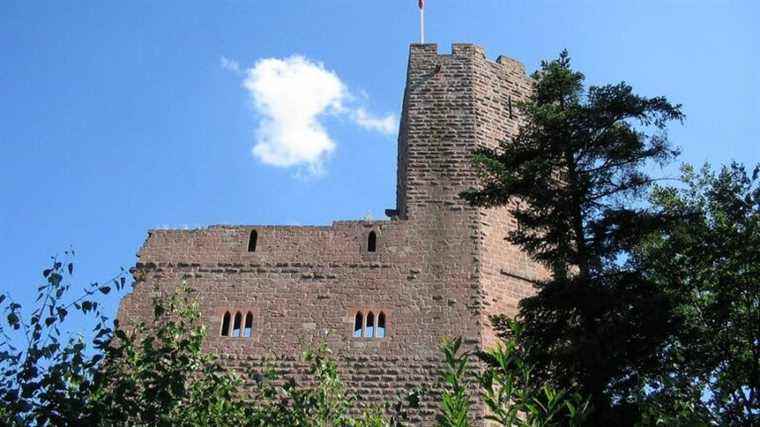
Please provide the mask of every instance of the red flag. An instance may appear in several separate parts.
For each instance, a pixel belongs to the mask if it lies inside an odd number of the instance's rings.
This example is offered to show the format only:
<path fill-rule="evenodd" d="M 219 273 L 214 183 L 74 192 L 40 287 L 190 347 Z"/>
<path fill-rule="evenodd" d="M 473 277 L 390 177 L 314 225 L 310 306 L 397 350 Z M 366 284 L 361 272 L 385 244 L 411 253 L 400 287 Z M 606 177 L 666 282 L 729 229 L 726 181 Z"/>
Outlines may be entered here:
<path fill-rule="evenodd" d="M 418 0 L 418 4 L 420 9 L 424 9 L 424 5 L 425 1 L 423 0 Z"/>

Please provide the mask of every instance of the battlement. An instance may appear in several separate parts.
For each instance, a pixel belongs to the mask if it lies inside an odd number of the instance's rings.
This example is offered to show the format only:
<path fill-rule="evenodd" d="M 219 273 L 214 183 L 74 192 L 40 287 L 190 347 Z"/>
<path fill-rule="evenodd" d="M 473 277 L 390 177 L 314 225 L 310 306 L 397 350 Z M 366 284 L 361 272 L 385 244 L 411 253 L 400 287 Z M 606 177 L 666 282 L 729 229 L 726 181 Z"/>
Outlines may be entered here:
<path fill-rule="evenodd" d="M 439 53 L 437 44 L 431 43 L 429 44 L 412 44 L 410 47 L 410 57 L 439 57 L 444 58 L 448 57 L 463 58 L 476 58 L 485 60 L 493 64 L 497 64 L 503 67 L 503 72 L 509 74 L 514 73 L 521 74 L 527 78 L 528 77 L 523 64 L 515 59 L 500 54 L 495 61 L 489 59 L 483 47 L 474 44 L 462 43 L 454 43 L 451 47 L 451 54 Z"/>

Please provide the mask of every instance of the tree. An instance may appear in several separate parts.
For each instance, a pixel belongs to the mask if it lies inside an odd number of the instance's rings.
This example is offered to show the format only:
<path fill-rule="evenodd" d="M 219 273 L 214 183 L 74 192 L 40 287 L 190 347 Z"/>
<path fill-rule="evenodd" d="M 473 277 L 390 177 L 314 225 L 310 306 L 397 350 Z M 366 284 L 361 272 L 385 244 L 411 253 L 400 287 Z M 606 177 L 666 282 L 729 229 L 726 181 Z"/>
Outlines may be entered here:
<path fill-rule="evenodd" d="M 584 425 L 592 412 L 590 400 L 579 393 L 569 389 L 558 389 L 548 383 L 543 383 L 534 375 L 536 368 L 526 356 L 528 352 L 524 344 L 524 327 L 521 323 L 503 316 L 496 316 L 491 320 L 503 331 L 509 331 L 497 346 L 482 353 L 481 357 L 486 363 L 487 367 L 479 377 L 483 399 L 489 411 L 488 419 L 506 426 L 534 427 L 541 426 L 568 426 L 572 427 Z"/>
<path fill-rule="evenodd" d="M 567 52 L 562 52 L 558 59 L 543 63 L 534 76 L 534 89 L 529 99 L 519 105 L 525 122 L 514 140 L 500 142 L 499 148 L 478 150 L 473 161 L 481 176 L 481 187 L 464 192 L 462 196 L 475 206 L 508 206 L 519 223 L 518 229 L 509 233 L 508 239 L 552 271 L 552 277 L 539 283 L 537 295 L 522 301 L 518 318 L 525 325 L 524 338 L 531 343 L 528 358 L 536 368 L 535 377 L 565 390 L 578 386 L 581 393 L 591 397 L 599 424 L 616 409 L 616 423 L 620 424 L 625 403 L 641 389 L 641 375 L 657 368 L 659 350 L 676 325 L 669 313 L 670 303 L 640 270 L 624 262 L 633 248 L 650 232 L 662 226 L 662 217 L 640 206 L 639 201 L 655 180 L 644 171 L 649 165 L 666 163 L 678 154 L 669 144 L 665 131 L 668 122 L 684 118 L 680 106 L 671 104 L 663 97 L 646 98 L 633 93 L 632 87 L 625 83 L 584 88 L 584 75 L 572 69 Z"/>
<path fill-rule="evenodd" d="M 324 345 L 320 345 L 316 349 L 304 351 L 304 361 L 309 364 L 309 372 L 313 385 L 300 385 L 292 378 L 285 379 L 284 384 L 278 385 L 274 369 L 268 369 L 262 374 L 256 376 L 257 382 L 251 399 L 255 404 L 245 425 L 264 426 L 280 426 L 327 427 L 331 426 L 352 427 L 391 427 L 402 426 L 408 419 L 408 409 L 418 408 L 421 389 L 412 389 L 403 395 L 397 396 L 395 401 L 377 405 L 363 403 L 345 387 L 339 375 L 337 365 L 329 349 Z M 360 415 L 354 416 L 357 411 Z"/>
<path fill-rule="evenodd" d="M 113 340 L 103 349 L 103 363 L 91 374 L 93 385 L 83 402 L 83 416 L 86 425 L 214 425 L 244 425 L 253 410 L 245 404 L 248 396 L 241 390 L 242 381 L 236 373 L 224 370 L 213 355 L 203 352 L 202 345 L 207 331 L 200 322 L 200 311 L 192 289 L 184 283 L 175 290 L 153 299 L 153 318 L 148 322 L 142 321 L 124 331 L 116 322 Z"/>
<path fill-rule="evenodd" d="M 0 325 L 0 400 L 2 408 L 0 421 L 7 425 L 44 425 L 48 424 L 63 425 L 76 421 L 82 414 L 82 404 L 87 398 L 93 385 L 93 374 L 102 365 L 103 354 L 101 350 L 108 346 L 112 332 L 107 326 L 96 296 L 109 293 L 113 288 L 122 289 L 126 282 L 125 271 L 121 272 L 111 280 L 103 283 L 94 283 L 84 288 L 78 297 L 70 297 L 73 284 L 68 280 L 74 273 L 74 264 L 53 258 L 50 267 L 41 272 L 45 282 L 37 288 L 36 306 L 26 317 L 22 305 L 14 301 L 6 294 L 0 294 L 0 302 L 5 319 Z M 75 312 L 79 312 L 91 319 L 95 324 L 92 346 L 81 336 L 65 338 L 59 326 Z M 73 257 L 73 252 L 66 252 L 65 259 Z"/>
<path fill-rule="evenodd" d="M 418 406 L 421 391 L 415 389 L 383 405 L 365 404 L 346 389 L 340 378 L 335 360 L 325 346 L 304 352 L 304 360 L 309 366 L 310 380 L 300 385 L 292 378 L 279 379 L 272 370 L 246 373 L 257 381 L 255 387 L 247 389 L 238 373 L 224 369 L 213 354 L 204 352 L 202 344 L 206 335 L 193 289 L 182 283 L 174 290 L 159 292 L 153 302 L 153 317 L 126 328 L 116 322 L 109 328 L 107 318 L 101 313 L 97 295 L 123 289 L 126 283 L 126 271 L 105 283 L 94 283 L 84 288 L 81 296 L 69 299 L 74 264 L 53 259 L 51 267 L 42 272 L 47 282 L 38 288 L 37 304 L 27 319 L 23 314 L 22 306 L 3 293 L 0 298 L 5 317 L 0 330 L 0 425 L 138 425 L 187 426 L 208 425 L 385 427 L 402 425 L 408 417 L 407 410 Z M 61 332 L 71 310 L 77 310 L 95 322 L 92 343 L 79 336 L 63 342 Z"/>
<path fill-rule="evenodd" d="M 471 393 L 478 393 L 486 407 L 486 420 L 491 423 L 506 426 L 529 427 L 582 426 L 591 412 L 590 402 L 577 393 L 558 389 L 549 384 L 542 383 L 533 376 L 534 367 L 524 357 L 524 349 L 521 345 L 522 327 L 519 323 L 501 316 L 493 320 L 513 332 L 495 347 L 474 355 L 461 349 L 462 337 L 444 341 L 441 347 L 446 365 L 441 375 L 442 391 L 438 422 L 441 427 L 465 427 L 471 425 Z M 472 369 L 471 356 L 475 356 L 482 362 L 480 368 Z"/>
<path fill-rule="evenodd" d="M 438 421 L 440 427 L 467 427 L 471 426 L 470 417 L 471 400 L 467 390 L 470 385 L 468 377 L 471 373 L 469 363 L 470 353 L 461 351 L 462 339 L 459 337 L 454 339 L 444 341 L 441 347 L 445 362 L 445 367 L 441 375 L 441 380 L 443 387 L 441 394 L 441 406 Z"/>
<path fill-rule="evenodd" d="M 675 219 L 668 227 L 645 240 L 634 257 L 636 263 L 675 303 L 674 310 L 682 325 L 668 340 L 663 352 L 664 370 L 651 379 L 649 402 L 659 408 L 658 414 L 684 414 L 686 420 L 681 425 L 713 424 L 730 425 L 760 425 L 760 165 L 750 175 L 742 165 L 734 164 L 723 167 L 717 175 L 707 166 L 698 172 L 688 165 L 682 169 L 685 187 L 659 187 L 653 192 L 652 203 L 662 213 Z M 677 424 L 666 419 L 671 426 Z"/>
<path fill-rule="evenodd" d="M 154 301 L 154 317 L 151 323 L 141 323 L 129 330 L 121 329 L 116 321 L 111 328 L 96 296 L 125 288 L 127 277 L 124 271 L 106 283 L 94 283 L 84 288 L 79 297 L 69 297 L 76 288 L 71 282 L 75 264 L 53 259 L 51 267 L 42 271 L 46 283 L 38 287 L 37 304 L 26 319 L 21 306 L 3 293 L 0 303 L 4 303 L 5 324 L 0 324 L 3 339 L 0 343 L 0 398 L 3 404 L 2 424 L 10 425 L 232 425 L 245 419 L 248 411 L 239 394 L 240 379 L 234 374 L 221 369 L 213 357 L 202 352 L 201 346 L 205 331 L 198 323 L 199 312 L 189 287 L 180 286 L 178 290 Z M 61 332 L 71 312 L 78 311 L 94 323 L 91 343 L 80 335 L 64 340 Z"/>

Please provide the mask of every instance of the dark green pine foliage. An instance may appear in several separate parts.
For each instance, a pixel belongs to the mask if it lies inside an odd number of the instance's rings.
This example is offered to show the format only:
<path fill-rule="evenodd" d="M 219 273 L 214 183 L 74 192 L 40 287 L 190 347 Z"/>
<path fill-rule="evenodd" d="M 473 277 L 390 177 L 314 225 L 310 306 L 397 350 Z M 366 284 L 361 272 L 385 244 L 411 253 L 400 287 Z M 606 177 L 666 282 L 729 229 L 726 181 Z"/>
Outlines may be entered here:
<path fill-rule="evenodd" d="M 534 91 L 529 100 L 519 105 L 525 123 L 514 140 L 503 141 L 496 150 L 483 149 L 476 153 L 474 162 L 481 175 L 481 187 L 461 194 L 472 204 L 479 206 L 509 206 L 519 224 L 518 229 L 509 233 L 508 238 L 552 271 L 552 278 L 538 284 L 538 294 L 521 302 L 519 318 L 525 327 L 524 339 L 529 340 L 531 363 L 537 367 L 536 378 L 562 388 L 574 388 L 591 398 L 598 417 L 608 417 L 641 389 L 641 373 L 655 368 L 657 351 L 673 327 L 667 301 L 637 269 L 628 267 L 625 262 L 631 250 L 648 233 L 660 226 L 661 218 L 641 207 L 639 200 L 655 180 L 645 172 L 651 165 L 667 163 L 679 153 L 669 145 L 665 131 L 666 123 L 684 118 L 680 108 L 662 97 L 648 98 L 636 95 L 627 83 L 584 88 L 584 75 L 572 69 L 567 52 L 562 52 L 558 59 L 543 63 L 534 76 Z"/>

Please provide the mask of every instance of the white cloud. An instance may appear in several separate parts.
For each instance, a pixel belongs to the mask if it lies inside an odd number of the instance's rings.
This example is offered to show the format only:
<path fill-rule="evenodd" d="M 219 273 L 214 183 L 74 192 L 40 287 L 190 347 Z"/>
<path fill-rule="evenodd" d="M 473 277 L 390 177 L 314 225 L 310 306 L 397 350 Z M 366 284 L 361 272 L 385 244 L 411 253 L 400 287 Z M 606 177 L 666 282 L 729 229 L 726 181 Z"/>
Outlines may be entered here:
<path fill-rule="evenodd" d="M 248 72 L 243 86 L 250 92 L 256 109 L 262 117 L 256 132 L 256 144 L 253 149 L 253 155 L 266 164 L 284 167 L 303 165 L 308 166 L 311 172 L 318 173 L 321 169 L 325 157 L 334 150 L 336 145 L 319 121 L 320 115 L 333 114 L 343 111 L 343 102 L 347 95 L 347 90 L 336 74 L 325 69 L 322 64 L 312 62 L 302 56 L 294 56 L 284 59 L 265 59 L 258 62 Z"/>
<path fill-rule="evenodd" d="M 368 130 L 380 132 L 386 135 L 393 135 L 398 129 L 398 121 L 395 115 L 389 114 L 383 117 L 374 116 L 369 113 L 363 108 L 359 107 L 354 110 L 352 114 L 352 119 L 360 126 Z"/>
<path fill-rule="evenodd" d="M 377 117 L 367 112 L 364 108 L 351 105 L 355 98 L 336 73 L 325 68 L 324 64 L 296 55 L 284 59 L 272 58 L 262 59 L 247 71 L 243 86 L 250 94 L 254 107 L 260 118 L 255 137 L 256 141 L 252 151 L 253 155 L 263 163 L 280 167 L 304 167 L 310 176 L 323 172 L 324 161 L 335 149 L 337 145 L 320 120 L 327 116 L 345 116 L 364 129 L 389 134 L 395 132 L 397 124 L 396 116 Z M 222 67 L 233 70 L 239 68 L 236 62 L 223 57 Z"/>
<path fill-rule="evenodd" d="M 222 68 L 229 71 L 233 72 L 237 74 L 240 74 L 241 70 L 240 66 L 238 62 L 232 59 L 230 59 L 224 56 L 223 55 L 220 59 L 220 63 Z"/>

